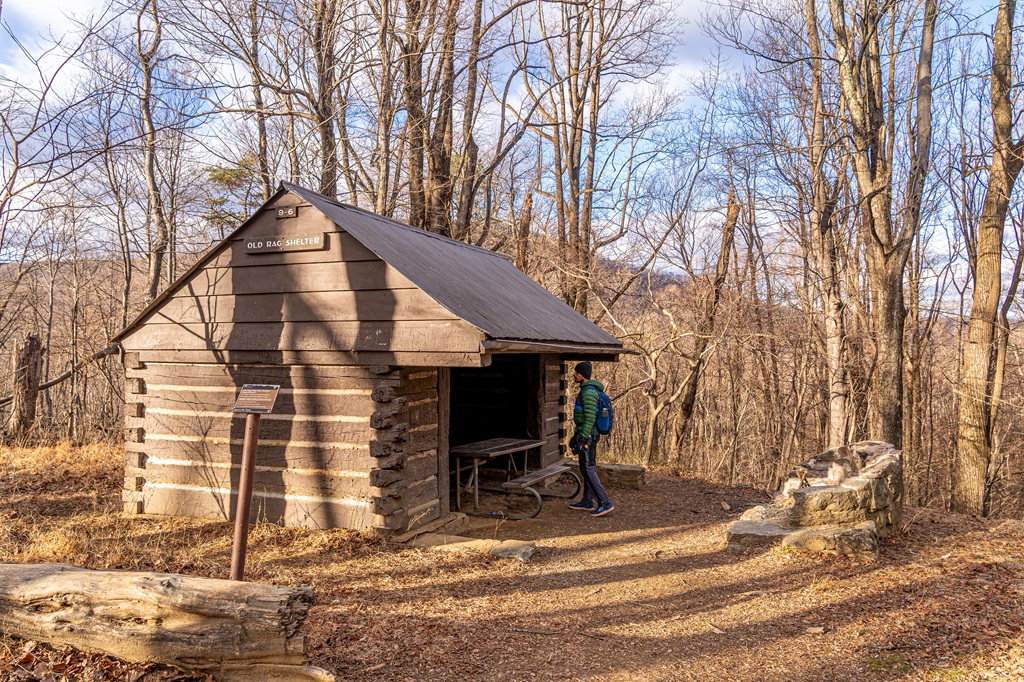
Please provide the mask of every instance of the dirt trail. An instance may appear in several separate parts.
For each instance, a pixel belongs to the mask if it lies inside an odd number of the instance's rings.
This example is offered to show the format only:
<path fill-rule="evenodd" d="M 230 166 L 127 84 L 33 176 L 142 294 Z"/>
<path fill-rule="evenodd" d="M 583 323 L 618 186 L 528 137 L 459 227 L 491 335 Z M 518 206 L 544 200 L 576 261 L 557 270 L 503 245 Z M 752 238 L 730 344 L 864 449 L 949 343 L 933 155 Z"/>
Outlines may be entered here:
<path fill-rule="evenodd" d="M 878 562 L 801 555 L 777 549 L 735 556 L 724 553 L 724 527 L 744 506 L 764 500 L 763 492 L 653 474 L 644 490 L 609 489 L 617 511 L 596 519 L 551 500 L 536 520 L 491 522 L 474 536 L 537 541 L 538 549 L 530 562 L 396 546 L 346 531 L 310 531 L 257 525 L 250 541 L 249 577 L 266 582 L 314 584 L 319 601 L 306 624 L 312 661 L 346 680 L 796 680 L 1024 680 L 1024 523 L 1017 521 L 984 521 L 927 510 L 906 509 L 906 534 L 883 545 Z M 117 515 L 119 481 L 116 452 L 31 455 L 0 451 L 0 561 L 64 561 L 84 566 L 158 570 L 216 576 L 227 571 L 231 532 L 228 524 L 156 517 L 127 519 Z M 44 673 L 47 659 L 97 675 L 88 679 L 170 680 L 169 671 L 96 664 L 38 646 L 32 658 Z M 23 643 L 0 642 L 0 672 L 12 677 Z M 52 680 L 80 679 L 56 673 Z"/>
<path fill-rule="evenodd" d="M 724 529 L 739 508 L 765 499 L 760 492 L 654 475 L 645 491 L 613 490 L 617 512 L 597 520 L 553 501 L 536 520 L 493 523 L 473 536 L 537 541 L 538 551 L 529 564 L 416 550 L 405 553 L 401 570 L 382 557 L 371 561 L 378 570 L 359 575 L 318 614 L 318 623 L 334 629 L 336 639 L 318 642 L 318 662 L 350 679 L 458 679 L 705 680 L 1024 679 L 1024 550 L 1020 523 L 982 523 L 945 514 L 909 509 L 907 536 L 885 546 L 877 562 L 802 556 L 777 549 L 741 556 L 724 554 Z"/>

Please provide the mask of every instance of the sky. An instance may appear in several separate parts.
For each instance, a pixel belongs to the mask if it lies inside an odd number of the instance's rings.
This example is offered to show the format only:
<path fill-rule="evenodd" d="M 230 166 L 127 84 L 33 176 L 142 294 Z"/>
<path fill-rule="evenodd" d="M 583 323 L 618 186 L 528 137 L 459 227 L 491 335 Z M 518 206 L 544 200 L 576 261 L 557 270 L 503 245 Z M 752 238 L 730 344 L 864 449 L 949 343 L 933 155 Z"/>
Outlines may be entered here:
<path fill-rule="evenodd" d="M 9 25 L 16 37 L 30 49 L 41 44 L 40 37 L 50 33 L 59 36 L 70 31 L 75 26 L 69 15 L 81 17 L 100 12 L 110 0 L 0 0 L 0 19 Z M 675 2 L 671 4 L 679 24 L 680 37 L 668 68 L 669 81 L 679 83 L 695 75 L 701 68 L 714 49 L 713 41 L 706 36 L 702 35 L 698 25 L 700 14 L 707 6 L 706 0 L 691 0 L 684 2 Z M 0 67 L 9 72 L 24 72 L 26 64 L 23 57 L 5 34 L 0 33 Z"/>
<path fill-rule="evenodd" d="M 34 2 L 30 0 L 2 0 L 2 18 L 14 28 L 16 33 L 20 34 L 24 28 L 37 26 L 41 26 L 47 23 L 47 18 L 59 13 L 61 8 L 71 6 L 75 3 L 57 0 L 39 0 Z"/>
<path fill-rule="evenodd" d="M 60 36 L 69 33 L 74 27 L 72 16 L 84 17 L 91 13 L 98 13 L 107 0 L 0 0 L 0 20 L 9 26 L 16 38 L 30 50 L 34 51 L 46 41 L 42 39 L 49 35 Z M 0 34 L 0 67 L 5 73 L 21 80 L 31 71 L 24 56 L 4 30 Z"/>
<path fill-rule="evenodd" d="M 81 16 L 100 9 L 104 3 L 103 0 L 2 0 L 2 19 L 10 25 L 19 39 L 28 41 L 51 28 L 57 35 L 68 30 L 73 26 L 67 15 L 73 14 Z"/>

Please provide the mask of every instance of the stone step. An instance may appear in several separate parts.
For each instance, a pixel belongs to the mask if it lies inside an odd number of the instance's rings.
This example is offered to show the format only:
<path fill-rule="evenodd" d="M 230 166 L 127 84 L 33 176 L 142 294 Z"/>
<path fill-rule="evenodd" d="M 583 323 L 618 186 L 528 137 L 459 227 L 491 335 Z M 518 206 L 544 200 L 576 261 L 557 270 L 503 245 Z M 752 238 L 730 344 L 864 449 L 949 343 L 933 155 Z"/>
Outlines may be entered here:
<path fill-rule="evenodd" d="M 741 553 L 749 547 L 756 546 L 767 546 L 781 542 L 794 529 L 770 520 L 751 520 L 741 519 L 730 524 L 727 533 L 730 553 Z"/>
<path fill-rule="evenodd" d="M 818 553 L 828 553 L 861 558 L 876 558 L 878 554 L 878 533 L 874 522 L 865 522 L 852 527 L 836 526 L 822 526 L 803 528 L 792 527 L 778 521 L 741 519 L 730 524 L 727 533 L 727 553 L 741 554 L 751 547 L 772 545 L 777 543 L 796 550 Z"/>

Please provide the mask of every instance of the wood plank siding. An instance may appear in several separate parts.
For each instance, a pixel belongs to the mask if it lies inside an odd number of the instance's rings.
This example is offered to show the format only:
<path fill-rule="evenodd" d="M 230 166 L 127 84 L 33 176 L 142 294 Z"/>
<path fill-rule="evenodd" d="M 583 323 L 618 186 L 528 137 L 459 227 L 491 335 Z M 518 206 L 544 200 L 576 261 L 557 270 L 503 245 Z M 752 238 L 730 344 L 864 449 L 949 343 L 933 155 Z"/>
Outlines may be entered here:
<path fill-rule="evenodd" d="M 143 362 L 298 362 L 306 364 L 340 365 L 382 363 L 431 366 L 447 363 L 480 366 L 483 332 L 455 316 L 316 209 L 287 192 L 263 208 L 196 271 L 177 286 L 164 301 L 123 337 L 122 344 L 127 351 L 138 352 Z M 250 253 L 245 246 L 256 239 L 310 234 L 323 235 L 327 245 L 320 250 Z M 298 207 L 296 218 L 277 219 L 277 208 L 288 205 Z"/>
<path fill-rule="evenodd" d="M 560 461 L 566 454 L 564 422 L 565 416 L 565 366 L 558 355 L 546 354 L 541 356 L 543 369 L 542 388 L 539 402 L 541 406 L 542 434 L 545 444 L 541 449 L 541 466 L 545 467 Z"/>

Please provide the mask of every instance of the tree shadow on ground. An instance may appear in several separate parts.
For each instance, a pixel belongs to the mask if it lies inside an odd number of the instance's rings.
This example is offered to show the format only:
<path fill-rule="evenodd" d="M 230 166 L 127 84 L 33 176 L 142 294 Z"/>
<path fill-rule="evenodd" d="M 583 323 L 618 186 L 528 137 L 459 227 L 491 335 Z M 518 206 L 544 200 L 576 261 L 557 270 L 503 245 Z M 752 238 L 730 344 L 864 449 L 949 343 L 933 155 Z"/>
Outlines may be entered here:
<path fill-rule="evenodd" d="M 438 645 L 412 654 L 402 665 L 402 671 L 428 673 L 432 653 L 457 653 L 456 641 L 470 641 L 476 650 L 490 652 L 475 664 L 447 654 L 449 679 L 585 678 L 590 679 L 719 679 L 752 680 L 780 679 L 816 682 L 825 679 L 884 679 L 913 668 L 926 668 L 1002 646 L 1020 635 L 1001 634 L 984 641 L 953 636 L 960 630 L 954 621 L 945 637 L 918 630 L 937 616 L 948 622 L 950 609 L 939 600 L 922 603 L 919 597 L 969 579 L 969 570 L 933 579 L 911 581 L 912 590 L 879 582 L 845 597 L 826 590 L 819 596 L 822 603 L 795 608 L 792 595 L 807 591 L 808 567 L 800 564 L 787 571 L 766 575 L 764 579 L 685 585 L 674 593 L 638 601 L 611 602 L 599 596 L 586 603 L 553 591 L 549 600 L 531 589 L 529 598 L 516 600 L 506 608 L 475 613 L 470 622 L 462 612 L 448 617 L 434 615 L 434 598 L 423 594 L 415 614 L 394 612 L 393 606 L 410 601 L 402 589 L 384 589 L 372 594 L 358 591 L 351 596 L 375 606 L 359 610 L 361 620 L 385 617 L 395 638 L 417 640 L 417 632 L 433 632 Z M 328 648 L 314 651 L 317 660 L 349 679 L 367 679 L 346 660 L 345 650 Z M 479 593 L 467 592 L 457 598 L 467 601 L 510 594 L 511 578 Z M 875 636 L 858 634 L 861 629 L 875 627 L 881 618 L 899 619 L 901 626 Z M 857 564 L 836 583 L 848 582 L 875 570 L 871 564 Z M 647 567 L 634 580 L 659 572 Z M 703 671 L 702 675 L 685 676 L 682 671 Z M 755 609 L 739 610 L 742 605 L 760 605 Z"/>

